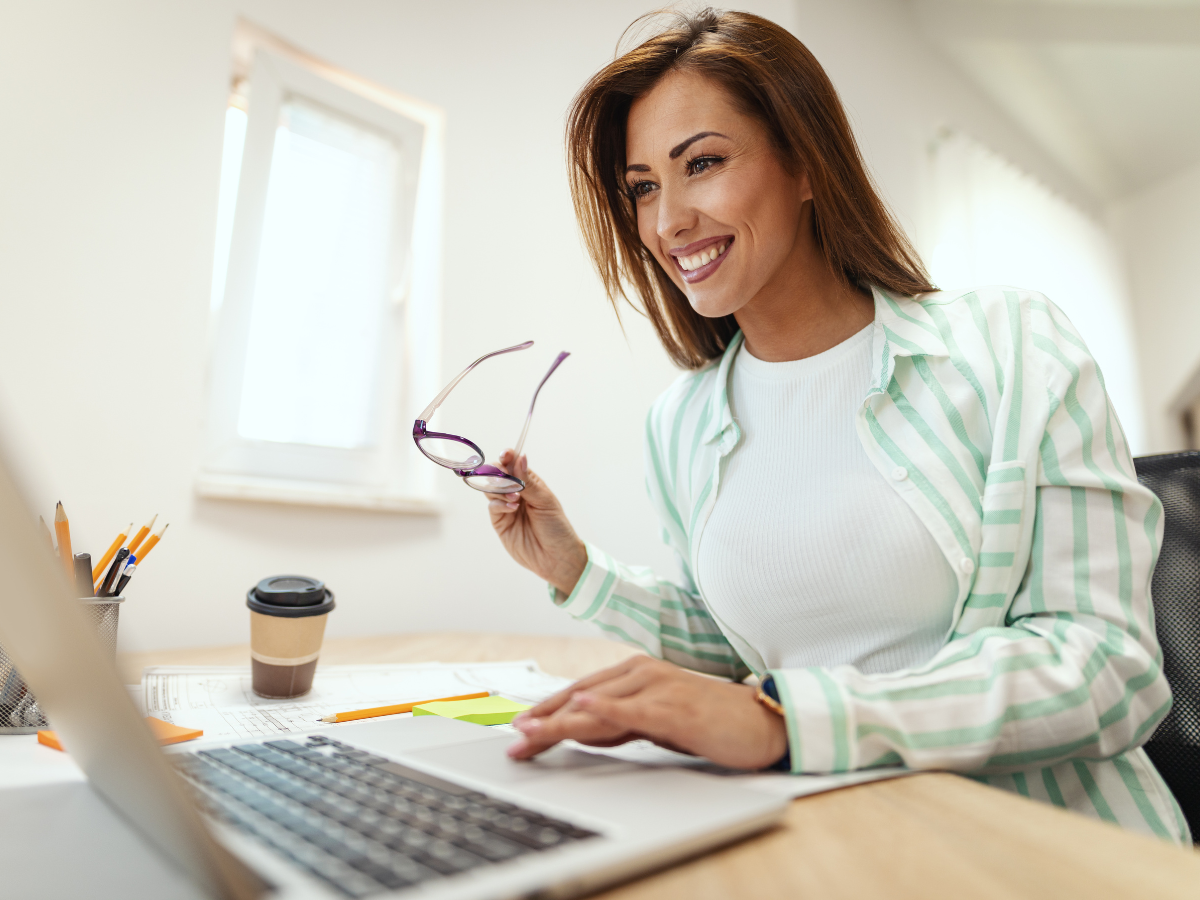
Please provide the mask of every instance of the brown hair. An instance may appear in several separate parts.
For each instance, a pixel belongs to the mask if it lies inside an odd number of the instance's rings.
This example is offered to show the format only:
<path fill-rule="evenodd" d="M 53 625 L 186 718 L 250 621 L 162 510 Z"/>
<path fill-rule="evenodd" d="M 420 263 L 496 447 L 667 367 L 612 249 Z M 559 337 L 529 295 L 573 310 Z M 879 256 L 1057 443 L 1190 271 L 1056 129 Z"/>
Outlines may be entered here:
<path fill-rule="evenodd" d="M 738 328 L 733 316 L 706 318 L 697 313 L 640 240 L 634 209 L 624 181 L 627 115 L 634 100 L 651 89 L 668 71 L 685 70 L 700 73 L 720 83 L 744 110 L 763 124 L 788 168 L 808 173 L 812 189 L 816 240 L 833 272 L 850 285 L 877 286 L 905 297 L 933 290 L 920 259 L 876 192 L 837 94 L 821 65 L 797 38 L 769 20 L 744 12 L 705 9 L 699 12 L 676 14 L 674 24 L 608 64 L 581 89 L 569 110 L 566 136 L 569 177 L 575 209 L 586 245 L 616 310 L 618 296 L 629 300 L 625 285 L 632 286 L 672 360 L 683 368 L 698 369 L 721 355 Z"/>

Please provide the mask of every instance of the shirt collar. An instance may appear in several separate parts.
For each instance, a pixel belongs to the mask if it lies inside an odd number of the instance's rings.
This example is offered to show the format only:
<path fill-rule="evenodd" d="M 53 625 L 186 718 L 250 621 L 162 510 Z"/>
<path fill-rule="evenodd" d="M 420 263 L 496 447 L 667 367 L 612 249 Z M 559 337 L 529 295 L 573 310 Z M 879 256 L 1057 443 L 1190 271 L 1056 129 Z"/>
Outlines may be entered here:
<path fill-rule="evenodd" d="M 927 308 L 915 298 L 892 295 L 882 289 L 872 287 L 875 309 L 872 343 L 872 358 L 878 362 L 866 396 L 886 392 L 892 378 L 897 357 L 928 356 L 949 356 L 949 350 L 939 328 Z M 711 443 L 735 427 L 728 398 L 729 375 L 737 352 L 743 342 L 743 333 L 739 330 L 730 341 L 719 361 L 705 416 L 707 422 L 702 438 L 705 443 Z"/>

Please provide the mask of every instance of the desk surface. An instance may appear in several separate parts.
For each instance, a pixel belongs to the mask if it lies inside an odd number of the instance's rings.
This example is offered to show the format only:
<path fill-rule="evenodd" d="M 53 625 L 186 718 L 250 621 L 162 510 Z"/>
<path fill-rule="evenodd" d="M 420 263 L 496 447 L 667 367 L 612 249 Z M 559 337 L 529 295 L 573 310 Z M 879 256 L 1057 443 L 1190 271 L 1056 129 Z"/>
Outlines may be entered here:
<path fill-rule="evenodd" d="M 691 900 L 725 900 L 734 895 L 770 900 L 808 896 L 827 898 L 994 898 L 998 900 L 1037 898 L 1193 898 L 1200 894 L 1200 855 L 949 774 L 933 773 L 839 790 L 794 801 L 781 828 L 598 895 L 606 900 L 646 900 L 687 896 Z M 631 649 L 599 639 L 443 633 L 327 640 L 320 659 L 329 664 L 441 661 L 448 662 L 536 658 L 546 672 L 575 678 L 633 655 Z M 119 665 L 127 683 L 138 683 L 143 665 L 244 665 L 249 658 L 248 644 L 120 655 Z"/>

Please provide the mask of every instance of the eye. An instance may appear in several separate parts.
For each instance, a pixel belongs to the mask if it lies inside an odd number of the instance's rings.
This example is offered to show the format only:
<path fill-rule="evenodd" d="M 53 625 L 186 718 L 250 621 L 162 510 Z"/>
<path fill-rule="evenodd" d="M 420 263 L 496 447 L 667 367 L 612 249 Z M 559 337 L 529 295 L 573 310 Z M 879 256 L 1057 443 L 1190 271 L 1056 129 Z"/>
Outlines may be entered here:
<path fill-rule="evenodd" d="M 654 182 L 648 181 L 638 181 L 628 187 L 628 194 L 632 202 L 636 202 L 640 199 L 645 197 L 653 191 L 657 186 Z"/>
<path fill-rule="evenodd" d="M 689 175 L 697 175 L 724 161 L 724 157 L 714 156 L 702 156 L 688 161 L 687 168 Z"/>

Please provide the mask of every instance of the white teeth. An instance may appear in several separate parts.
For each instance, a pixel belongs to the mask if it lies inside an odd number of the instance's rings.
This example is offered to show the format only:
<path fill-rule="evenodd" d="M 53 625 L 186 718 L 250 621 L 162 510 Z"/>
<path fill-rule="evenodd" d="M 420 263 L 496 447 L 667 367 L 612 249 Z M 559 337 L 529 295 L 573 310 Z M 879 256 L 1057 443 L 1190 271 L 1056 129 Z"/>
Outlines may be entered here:
<path fill-rule="evenodd" d="M 685 271 L 692 271 L 705 265 L 714 260 L 719 256 L 724 254 L 728 246 L 728 243 L 724 243 L 719 246 L 715 246 L 688 257 L 678 257 L 677 260 L 681 268 Z"/>

